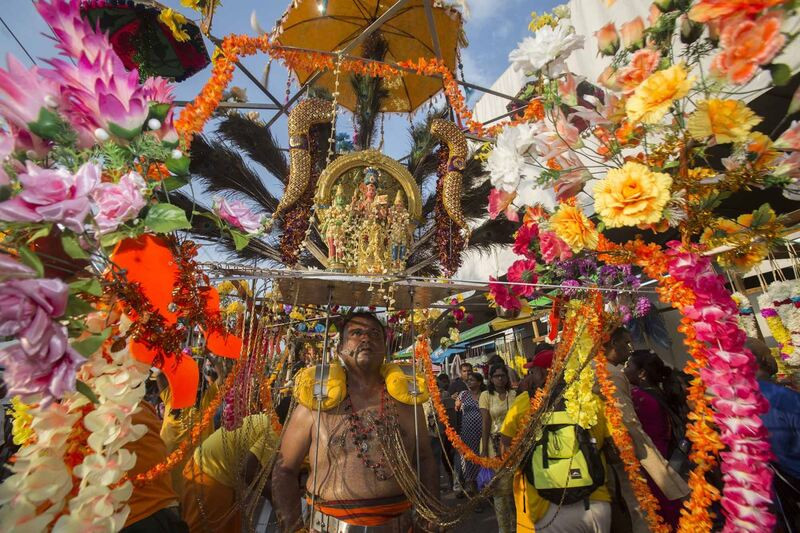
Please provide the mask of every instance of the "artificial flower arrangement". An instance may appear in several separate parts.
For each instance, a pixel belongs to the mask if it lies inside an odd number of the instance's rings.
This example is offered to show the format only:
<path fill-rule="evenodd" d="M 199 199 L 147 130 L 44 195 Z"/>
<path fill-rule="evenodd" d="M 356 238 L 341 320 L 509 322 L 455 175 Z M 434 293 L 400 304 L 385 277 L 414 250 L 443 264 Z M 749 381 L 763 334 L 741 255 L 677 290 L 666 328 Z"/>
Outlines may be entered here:
<path fill-rule="evenodd" d="M 523 290 L 542 290 L 550 284 L 559 286 L 559 305 L 571 298 L 581 300 L 614 279 L 605 269 L 613 264 L 625 279 L 634 265 L 656 281 L 660 298 L 684 314 L 681 328 L 692 359 L 686 370 L 693 378 L 689 393 L 694 407 L 687 433 L 693 444 L 692 458 L 696 467 L 689 480 L 691 491 L 678 531 L 711 531 L 710 504 L 720 499 L 727 531 L 760 531 L 770 529 L 775 519 L 769 510 L 771 473 L 764 467 L 771 455 L 759 414 L 766 408 L 753 374 L 753 356 L 744 347 L 745 333 L 739 327 L 739 309 L 702 252 L 719 247 L 718 264 L 747 271 L 762 261 L 785 233 L 781 220 L 767 204 L 733 221 L 714 212 L 731 193 L 754 188 L 770 188 L 790 194 L 800 178 L 800 122 L 786 120 L 800 110 L 800 95 L 795 95 L 773 138 L 754 130 L 763 121 L 744 101 L 758 80 L 771 79 L 771 86 L 785 85 L 793 72 L 782 60 L 798 32 L 795 3 L 778 0 L 656 0 L 647 24 L 638 17 L 617 28 L 612 22 L 596 32 L 599 54 L 610 58 L 610 64 L 594 85 L 578 77 L 565 66 L 570 53 L 584 46 L 585 38 L 575 33 L 565 7 L 533 19 L 529 36 L 508 57 L 514 67 L 530 76 L 525 91 L 542 106 L 541 118 L 509 125 L 499 133 L 484 162 L 493 188 L 489 195 L 489 214 L 519 221 L 521 209 L 526 213 L 515 238 L 514 251 L 522 257 L 507 270 L 509 284 L 489 283 L 495 305 L 518 310 Z M 605 230 L 624 227 L 661 232 L 673 227 L 682 239 L 667 250 L 635 240 L 620 246 L 606 239 Z M 721 494 L 706 482 L 704 474 L 720 461 L 725 484 Z M 640 502 L 654 529 L 660 530 L 650 498 L 642 492 Z M 795 308 L 790 293 L 769 303 L 781 303 L 787 321 Z M 792 337 L 787 328 L 781 339 L 784 358 L 793 353 Z M 622 316 L 639 306 L 637 301 L 616 306 Z M 606 414 L 612 426 L 616 416 L 612 405 Z M 776 308 L 769 320 L 783 322 Z M 711 148 L 722 163 L 712 164 Z M 531 283 L 518 288 L 519 279 Z"/>
<path fill-rule="evenodd" d="M 131 353 L 131 342 L 145 333 L 142 321 L 131 321 L 137 313 L 157 323 L 152 308 L 135 284 L 125 283 L 126 272 L 115 263 L 113 253 L 119 245 L 144 236 L 166 235 L 192 227 L 185 211 L 169 202 L 168 192 L 186 184 L 189 162 L 173 123 L 173 95 L 166 79 L 150 77 L 141 82 L 135 70 L 127 71 L 106 37 L 82 18 L 78 0 L 39 0 L 35 6 L 52 31 L 61 56 L 47 61 L 47 66 L 26 68 L 10 55 L 6 69 L 0 68 L 0 213 L 3 228 L 0 261 L 0 334 L 7 343 L 0 351 L 5 381 L 16 405 L 16 437 L 22 446 L 12 467 L 12 474 L 0 488 L 0 522 L 12 530 L 119 530 L 125 522 L 132 485 L 124 476 L 136 459 L 124 446 L 142 436 L 143 427 L 130 424 L 142 396 L 150 365 L 138 361 Z M 174 298 L 187 324 L 155 323 L 153 331 L 167 332 L 195 326 L 211 310 L 206 290 L 207 280 L 196 272 L 193 243 L 178 244 L 181 275 Z M 210 217 L 242 247 L 260 228 L 258 221 L 237 202 L 218 200 Z M 136 305 L 125 294 L 137 295 Z"/>

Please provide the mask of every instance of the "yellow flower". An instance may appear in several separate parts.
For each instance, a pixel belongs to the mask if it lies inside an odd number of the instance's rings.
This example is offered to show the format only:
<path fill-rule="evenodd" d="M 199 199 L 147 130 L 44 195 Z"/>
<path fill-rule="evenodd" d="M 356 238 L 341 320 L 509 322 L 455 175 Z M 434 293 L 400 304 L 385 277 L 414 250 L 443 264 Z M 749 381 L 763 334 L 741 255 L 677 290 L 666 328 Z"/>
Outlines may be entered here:
<path fill-rule="evenodd" d="M 189 40 L 190 38 L 189 34 L 181 27 L 188 22 L 185 16 L 169 8 L 161 10 L 158 20 L 164 24 L 170 29 L 175 40 L 179 42 L 184 42 Z"/>
<path fill-rule="evenodd" d="M 35 435 L 31 425 L 33 418 L 29 412 L 30 406 L 22 402 L 19 396 L 14 396 L 11 401 L 12 411 L 11 415 L 13 419 L 12 430 L 13 443 L 16 445 L 23 445 L 32 441 Z"/>
<path fill-rule="evenodd" d="M 221 283 L 216 287 L 219 294 L 224 295 L 230 294 L 236 291 L 236 289 L 232 281 L 226 280 Z"/>
<path fill-rule="evenodd" d="M 725 237 L 741 232 L 743 230 L 742 226 L 733 220 L 722 218 L 717 218 L 704 230 L 700 238 L 700 243 L 707 244 L 715 246 L 720 244 Z"/>
<path fill-rule="evenodd" d="M 244 311 L 244 304 L 240 301 L 236 300 L 229 303 L 225 308 L 224 313 L 228 315 L 233 315 L 241 313 Z"/>
<path fill-rule="evenodd" d="M 668 174 L 652 171 L 645 165 L 633 162 L 626 162 L 622 168 L 609 170 L 606 178 L 595 185 L 595 208 L 605 224 L 610 228 L 655 223 L 661 219 L 663 210 L 669 199 L 672 179 Z"/>
<path fill-rule="evenodd" d="M 198 11 L 200 11 L 201 7 L 199 5 L 201 0 L 180 0 L 181 5 L 187 8 L 194 9 Z"/>
<path fill-rule="evenodd" d="M 747 272 L 762 262 L 766 257 L 769 251 L 768 245 L 763 242 L 754 242 L 748 245 L 736 248 L 718 255 L 716 259 L 719 265 L 724 268 L 733 268 L 742 272 Z"/>
<path fill-rule="evenodd" d="M 697 181 L 701 181 L 707 179 L 712 178 L 717 175 L 717 172 L 707 167 L 698 167 L 694 168 L 688 169 L 688 177 L 693 180 Z"/>
<path fill-rule="evenodd" d="M 658 123 L 666 114 L 673 101 L 685 97 L 691 88 L 692 80 L 687 77 L 687 73 L 683 64 L 679 63 L 666 69 L 655 72 L 638 85 L 633 94 L 627 101 L 626 106 L 627 117 L 634 122 L 640 121 L 649 124 Z"/>
<path fill-rule="evenodd" d="M 744 141 L 752 128 L 762 120 L 745 104 L 741 100 L 723 99 L 711 99 L 699 102 L 695 111 L 687 120 L 687 129 L 693 138 L 702 140 L 708 137 L 713 137 L 718 144 Z"/>
<path fill-rule="evenodd" d="M 569 245 L 573 252 L 578 252 L 584 249 L 595 249 L 598 244 L 598 233 L 593 223 L 588 219 L 580 208 L 566 204 L 562 204 L 556 212 L 549 218 L 550 229 Z"/>

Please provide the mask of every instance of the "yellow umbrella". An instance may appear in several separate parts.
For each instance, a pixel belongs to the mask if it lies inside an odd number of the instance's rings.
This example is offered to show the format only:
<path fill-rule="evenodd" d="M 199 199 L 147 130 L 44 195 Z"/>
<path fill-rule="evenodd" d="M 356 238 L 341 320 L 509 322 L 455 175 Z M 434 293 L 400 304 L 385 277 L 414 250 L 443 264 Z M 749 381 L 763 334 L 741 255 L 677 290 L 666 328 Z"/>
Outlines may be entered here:
<path fill-rule="evenodd" d="M 340 51 L 397 2 L 391 1 L 369 0 L 295 0 L 281 20 L 272 37 L 282 45 L 329 52 Z M 383 24 L 378 30 L 389 46 L 384 61 L 392 63 L 404 60 L 437 57 L 425 10 L 425 0 L 410 0 Z M 384 80 L 384 87 L 390 95 L 382 101 L 381 112 L 411 112 L 442 89 L 441 79 L 408 74 L 398 80 Z M 432 13 L 443 61 L 451 71 L 455 69 L 457 50 L 462 38 L 462 21 L 460 13 L 453 9 L 432 7 Z M 342 74 L 340 79 L 338 103 L 351 110 L 356 108 L 356 96 L 346 74 Z M 327 72 L 315 81 L 316 85 L 333 91 L 335 80 L 332 72 Z M 363 43 L 359 43 L 348 55 L 363 57 Z M 314 73 L 296 71 L 300 83 L 304 83 Z"/>

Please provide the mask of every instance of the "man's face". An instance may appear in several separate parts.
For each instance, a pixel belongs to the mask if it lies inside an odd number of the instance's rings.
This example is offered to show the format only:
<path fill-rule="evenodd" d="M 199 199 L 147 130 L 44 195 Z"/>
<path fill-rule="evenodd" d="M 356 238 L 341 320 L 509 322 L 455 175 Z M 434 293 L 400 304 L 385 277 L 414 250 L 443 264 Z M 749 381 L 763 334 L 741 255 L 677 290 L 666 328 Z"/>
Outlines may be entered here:
<path fill-rule="evenodd" d="M 462 365 L 460 368 L 460 376 L 462 380 L 466 382 L 469 375 L 472 371 L 472 369 L 471 365 Z"/>
<path fill-rule="evenodd" d="M 614 353 L 610 355 L 609 359 L 613 364 L 620 365 L 625 363 L 633 352 L 632 338 L 627 331 L 621 334 L 613 345 Z"/>
<path fill-rule="evenodd" d="M 361 368 L 380 368 L 385 356 L 385 347 L 382 327 L 375 321 L 365 317 L 356 317 L 347 323 L 343 333 L 344 339 L 340 349 L 340 353 L 346 364 Z"/>

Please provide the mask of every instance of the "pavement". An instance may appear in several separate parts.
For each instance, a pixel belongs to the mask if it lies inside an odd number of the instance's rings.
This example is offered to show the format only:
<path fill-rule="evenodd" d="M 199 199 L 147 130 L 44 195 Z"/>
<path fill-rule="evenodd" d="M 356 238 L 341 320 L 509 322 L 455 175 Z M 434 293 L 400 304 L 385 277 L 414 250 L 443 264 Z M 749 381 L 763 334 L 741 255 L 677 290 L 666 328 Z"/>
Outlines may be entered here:
<path fill-rule="evenodd" d="M 495 518 L 494 509 L 490 500 L 483 505 L 484 511 L 479 513 L 473 511 L 466 515 L 462 521 L 447 530 L 448 532 L 459 533 L 493 533 L 498 531 L 497 523 Z M 465 504 L 466 499 L 456 499 L 456 493 L 452 491 L 443 492 L 441 498 L 443 503 L 454 507 Z"/>

